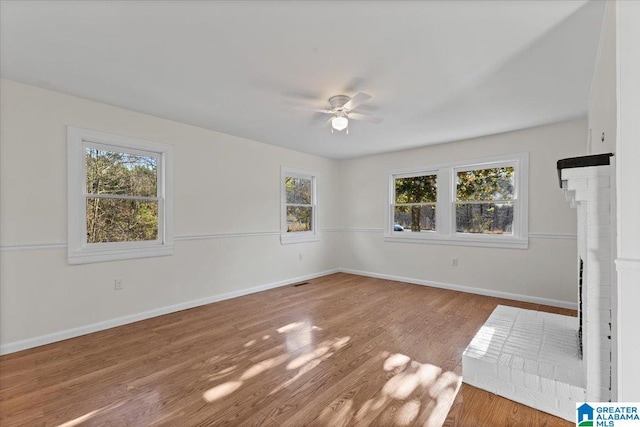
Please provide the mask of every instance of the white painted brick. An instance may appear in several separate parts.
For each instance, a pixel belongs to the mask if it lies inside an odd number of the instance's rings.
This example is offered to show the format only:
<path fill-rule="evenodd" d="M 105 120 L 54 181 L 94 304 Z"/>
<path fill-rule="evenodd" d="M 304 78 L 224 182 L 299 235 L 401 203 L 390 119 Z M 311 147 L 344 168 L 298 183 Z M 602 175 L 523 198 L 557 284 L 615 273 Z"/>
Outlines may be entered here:
<path fill-rule="evenodd" d="M 568 370 L 564 369 L 560 369 L 556 370 L 556 378 L 558 382 L 558 385 L 562 384 L 560 383 L 570 384 L 571 380 L 571 377 Z M 570 393 L 568 393 L 567 396 L 570 396 Z"/>
<path fill-rule="evenodd" d="M 606 165 L 601 166 L 597 166 L 574 168 L 562 169 L 561 174 L 562 180 L 576 180 L 593 178 L 601 176 L 610 176 L 610 167 Z"/>
<path fill-rule="evenodd" d="M 499 393 L 497 390 L 502 388 L 502 382 L 495 376 L 487 375 L 483 374 L 479 374 L 478 379 L 478 383 L 482 384 L 482 388 L 495 394 Z"/>
<path fill-rule="evenodd" d="M 574 197 L 576 202 L 593 201 L 597 200 L 600 202 L 606 202 L 610 201 L 611 197 L 610 191 L 607 189 L 583 189 L 579 190 L 574 190 Z"/>
<path fill-rule="evenodd" d="M 471 373 L 481 373 L 491 375 L 497 375 L 497 364 L 493 363 L 489 363 L 481 359 L 466 357 L 463 360 L 463 367 L 465 366 L 469 369 Z"/>
<path fill-rule="evenodd" d="M 463 377 L 462 382 L 466 383 L 475 387 L 482 388 L 478 380 L 477 375 L 464 375 L 463 373 Z"/>
<path fill-rule="evenodd" d="M 587 223 L 589 226 L 593 225 L 595 226 L 604 227 L 608 229 L 611 223 L 611 216 L 607 213 L 597 212 L 597 214 L 591 216 L 587 219 Z M 599 244 L 605 244 L 608 243 L 604 241 Z"/>
<path fill-rule="evenodd" d="M 532 392 L 524 387 L 519 385 L 514 385 L 514 393 L 512 399 L 520 403 L 524 404 L 528 406 L 535 407 L 536 403 L 536 400 L 532 394 Z"/>
<path fill-rule="evenodd" d="M 541 391 L 540 381 L 540 377 L 536 374 L 525 372 L 524 375 L 524 381 L 525 387 L 532 390 Z"/>
<path fill-rule="evenodd" d="M 511 366 L 511 360 L 512 356 L 511 354 L 503 353 L 500 356 L 498 363 L 500 366 L 504 366 L 508 367 Z"/>
<path fill-rule="evenodd" d="M 542 393 L 548 394 L 551 395 L 556 395 L 556 381 L 552 379 L 548 378 L 541 377 L 540 380 L 541 389 Z"/>
<path fill-rule="evenodd" d="M 521 401 L 529 401 L 529 406 L 536 407 L 543 405 L 548 409 L 555 409 L 557 405 L 557 401 L 555 396 L 549 395 L 545 395 L 540 391 L 536 391 L 515 385 L 515 394 L 516 400 Z"/>
<path fill-rule="evenodd" d="M 516 385 L 524 387 L 524 373 L 522 370 L 514 369 L 512 367 L 511 374 L 511 380 L 514 385 Z"/>
<path fill-rule="evenodd" d="M 589 187 L 589 183 L 588 178 L 583 178 L 585 179 L 571 179 L 567 180 L 565 185 L 563 188 L 569 191 L 582 190 L 587 190 Z"/>
<path fill-rule="evenodd" d="M 567 402 L 572 395 L 576 395 L 585 381 L 585 363 L 577 357 L 577 334 L 578 320 L 572 317 L 502 306 L 498 306 L 484 325 L 493 328 L 493 340 L 489 342 L 474 339 L 473 344 L 483 343 L 485 349 L 468 347 L 463 356 L 463 381 L 516 401 L 559 416 L 572 416 L 575 406 Z M 592 328 L 592 340 L 599 338 L 595 331 L 602 329 L 600 324 L 597 328 Z"/>
<path fill-rule="evenodd" d="M 576 415 L 576 410 L 575 401 L 567 399 L 559 399 L 558 411 L 556 415 L 570 421 L 575 423 Z"/>
<path fill-rule="evenodd" d="M 571 385 L 570 388 L 570 394 L 571 400 L 576 401 L 585 401 L 586 396 L 586 392 L 584 388 Z"/>
<path fill-rule="evenodd" d="M 465 357 L 477 359 L 481 359 L 484 355 L 484 351 L 478 348 L 472 347 L 467 347 L 467 349 L 463 352 L 463 356 Z"/>
<path fill-rule="evenodd" d="M 549 363 L 541 362 L 539 364 L 539 373 L 541 377 L 548 378 L 553 378 L 554 374 L 554 365 Z"/>
<path fill-rule="evenodd" d="M 504 397 L 509 398 L 514 395 L 515 391 L 515 385 L 509 382 L 507 383 L 501 381 L 498 385 L 496 389 L 495 394 L 497 394 Z"/>
<path fill-rule="evenodd" d="M 600 240 L 602 238 L 609 238 L 610 234 L 610 227 L 597 227 L 591 226 L 587 228 L 586 235 L 587 240 L 591 240 L 596 241 Z"/>
<path fill-rule="evenodd" d="M 555 398 L 549 399 L 546 396 L 536 401 L 536 408 L 542 411 L 558 416 L 558 399 Z"/>
<path fill-rule="evenodd" d="M 586 401 L 608 401 L 610 398 L 610 391 L 607 389 L 601 388 L 592 392 L 591 393 L 588 389 L 586 395 Z"/>
<path fill-rule="evenodd" d="M 529 373 L 537 375 L 539 370 L 539 366 L 538 362 L 526 359 L 525 358 L 524 369 L 525 373 Z"/>
<path fill-rule="evenodd" d="M 511 369 L 509 366 L 507 366 L 499 364 L 498 367 L 498 378 L 502 381 L 507 383 L 511 381 L 511 375 L 510 377 Z"/>
<path fill-rule="evenodd" d="M 569 383 L 573 385 L 579 384 L 581 383 L 581 379 L 583 376 L 582 372 L 579 372 L 575 369 L 566 369 L 566 373 L 567 371 L 569 375 Z"/>
<path fill-rule="evenodd" d="M 599 176 L 597 177 L 591 177 L 586 179 L 587 183 L 586 183 L 589 188 L 610 188 L 610 180 L 609 176 Z"/>
<path fill-rule="evenodd" d="M 571 397 L 571 386 L 567 383 L 563 381 L 558 380 L 556 383 L 556 395 L 561 399 L 570 399 Z"/>
<path fill-rule="evenodd" d="M 524 360 L 521 356 L 513 355 L 512 354 L 511 362 L 511 366 L 513 370 L 517 370 L 522 371 L 524 368 Z"/>

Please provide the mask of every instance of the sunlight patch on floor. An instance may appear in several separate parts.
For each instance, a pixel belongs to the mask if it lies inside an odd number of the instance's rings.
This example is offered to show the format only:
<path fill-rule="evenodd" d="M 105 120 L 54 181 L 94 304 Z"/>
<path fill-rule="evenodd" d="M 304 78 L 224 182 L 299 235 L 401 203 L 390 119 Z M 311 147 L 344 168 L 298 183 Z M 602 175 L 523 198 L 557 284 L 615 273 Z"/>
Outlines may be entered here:
<path fill-rule="evenodd" d="M 221 371 L 211 375 L 205 376 L 208 380 L 210 382 L 215 381 L 229 375 L 233 373 L 237 366 L 233 365 L 222 370 Z"/>
<path fill-rule="evenodd" d="M 277 332 L 281 334 L 297 330 L 299 330 L 305 327 L 306 323 L 306 322 L 302 321 L 304 322 L 293 322 L 281 327 L 277 329 Z"/>
<path fill-rule="evenodd" d="M 285 354 L 268 359 L 267 359 L 254 365 L 248 369 L 241 375 L 240 380 L 244 381 L 254 377 L 269 369 L 270 369 L 283 363 L 288 359 L 288 355 Z"/>
<path fill-rule="evenodd" d="M 229 381 L 217 386 L 210 389 L 206 391 L 203 395 L 204 400 L 210 403 L 222 398 L 231 394 L 239 388 L 240 388 L 244 381 Z"/>
<path fill-rule="evenodd" d="M 393 354 L 386 359 L 383 365 L 383 369 L 386 371 L 391 371 L 396 368 L 403 367 L 407 365 L 411 359 L 407 356 L 402 354 Z"/>
<path fill-rule="evenodd" d="M 236 380 L 223 383 L 211 388 L 203 393 L 203 398 L 206 402 L 211 403 L 230 395 L 239 389 L 246 382 L 288 361 L 294 352 L 313 344 L 312 332 L 324 330 L 311 324 L 308 320 L 293 322 L 276 329 L 278 333 L 285 334 L 286 351 L 282 344 L 269 349 L 254 356 L 249 360 L 257 360 L 268 355 L 272 355 L 276 352 L 282 351 L 282 354 L 262 360 L 248 367 Z M 297 381 L 304 375 L 317 367 L 323 361 L 329 358 L 337 351 L 345 347 L 351 340 L 351 336 L 345 336 L 323 341 L 310 351 L 296 357 L 285 366 L 287 370 L 298 370 L 295 375 L 272 389 L 269 395 L 276 393 L 288 387 Z M 209 381 L 223 378 L 235 372 L 238 365 L 233 365 L 211 375 Z M 229 355 L 219 355 L 206 361 L 210 363 L 218 363 L 222 360 L 230 358 L 236 360 L 245 356 L 234 357 Z M 243 347 L 248 348 L 258 344 L 255 339 L 245 343 Z M 271 335 L 263 335 L 263 341 L 269 339 Z"/>
<path fill-rule="evenodd" d="M 418 416 L 420 409 L 421 405 L 419 401 L 414 399 L 403 404 L 398 411 L 395 417 L 396 424 L 399 426 L 408 426 L 412 424 Z"/>
<path fill-rule="evenodd" d="M 290 362 L 286 367 L 287 370 L 297 369 L 301 367 L 309 362 L 322 356 L 329 351 L 329 347 L 324 346 L 316 349 L 311 352 L 302 355 L 297 357 Z"/>
<path fill-rule="evenodd" d="M 319 419 L 327 425 L 346 425 L 354 422 L 360 425 L 369 425 L 373 423 L 392 426 L 408 426 L 416 423 L 428 427 L 440 427 L 444 421 L 461 385 L 462 377 L 451 371 L 446 371 L 435 365 L 417 362 L 406 355 L 398 353 L 382 352 L 382 371 L 392 374 L 375 394 L 358 407 L 352 391 L 336 399 L 323 410 Z"/>
<path fill-rule="evenodd" d="M 90 412 L 74 419 L 59 425 L 58 427 L 73 427 L 81 424 L 85 422 L 99 414 L 118 407 L 126 402 L 122 401 L 121 402 L 113 403 L 96 410 Z"/>

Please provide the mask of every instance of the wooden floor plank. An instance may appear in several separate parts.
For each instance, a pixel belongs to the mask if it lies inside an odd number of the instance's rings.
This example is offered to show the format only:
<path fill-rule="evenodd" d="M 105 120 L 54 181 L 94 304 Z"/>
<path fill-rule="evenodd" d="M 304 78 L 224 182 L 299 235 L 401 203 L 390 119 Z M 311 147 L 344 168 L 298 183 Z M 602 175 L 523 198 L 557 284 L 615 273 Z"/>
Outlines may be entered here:
<path fill-rule="evenodd" d="M 534 425 L 567 426 L 572 424 L 460 382 L 462 352 L 498 303 L 575 316 L 573 311 L 446 290 L 339 273 L 310 281 L 309 285 L 283 287 L 191 309 L 0 357 L 0 426 L 66 425 L 159 425 L 174 426 L 245 425 L 249 426 L 360 425 L 400 426 L 423 425 L 470 426 Z"/>

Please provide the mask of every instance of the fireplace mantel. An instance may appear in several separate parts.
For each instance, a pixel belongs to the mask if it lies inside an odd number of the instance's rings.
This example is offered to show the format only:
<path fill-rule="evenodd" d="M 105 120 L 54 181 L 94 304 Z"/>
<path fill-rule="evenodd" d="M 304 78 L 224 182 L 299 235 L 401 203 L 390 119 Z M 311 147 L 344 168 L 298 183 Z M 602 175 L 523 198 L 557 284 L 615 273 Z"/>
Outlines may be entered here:
<path fill-rule="evenodd" d="M 560 187 L 562 188 L 562 169 L 578 168 L 598 166 L 606 166 L 610 165 L 610 159 L 613 155 L 613 153 L 605 153 L 607 154 L 602 154 L 582 156 L 563 159 L 557 161 L 557 166 L 559 182 Z"/>

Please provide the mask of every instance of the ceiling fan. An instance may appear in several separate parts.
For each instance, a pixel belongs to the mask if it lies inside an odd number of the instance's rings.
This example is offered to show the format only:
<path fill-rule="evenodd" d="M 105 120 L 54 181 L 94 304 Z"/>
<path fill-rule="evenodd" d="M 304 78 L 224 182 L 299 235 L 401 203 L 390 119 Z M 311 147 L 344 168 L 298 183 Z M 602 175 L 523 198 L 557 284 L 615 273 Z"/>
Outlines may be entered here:
<path fill-rule="evenodd" d="M 332 109 L 319 109 L 301 106 L 294 108 L 298 110 L 317 112 L 332 115 L 328 123 L 331 123 L 331 132 L 345 130 L 348 135 L 348 131 L 349 120 L 361 120 L 376 124 L 380 123 L 384 119 L 367 114 L 355 112 L 353 110 L 371 98 L 371 95 L 359 92 L 352 97 L 344 95 L 337 95 L 329 98 L 329 103 Z"/>

